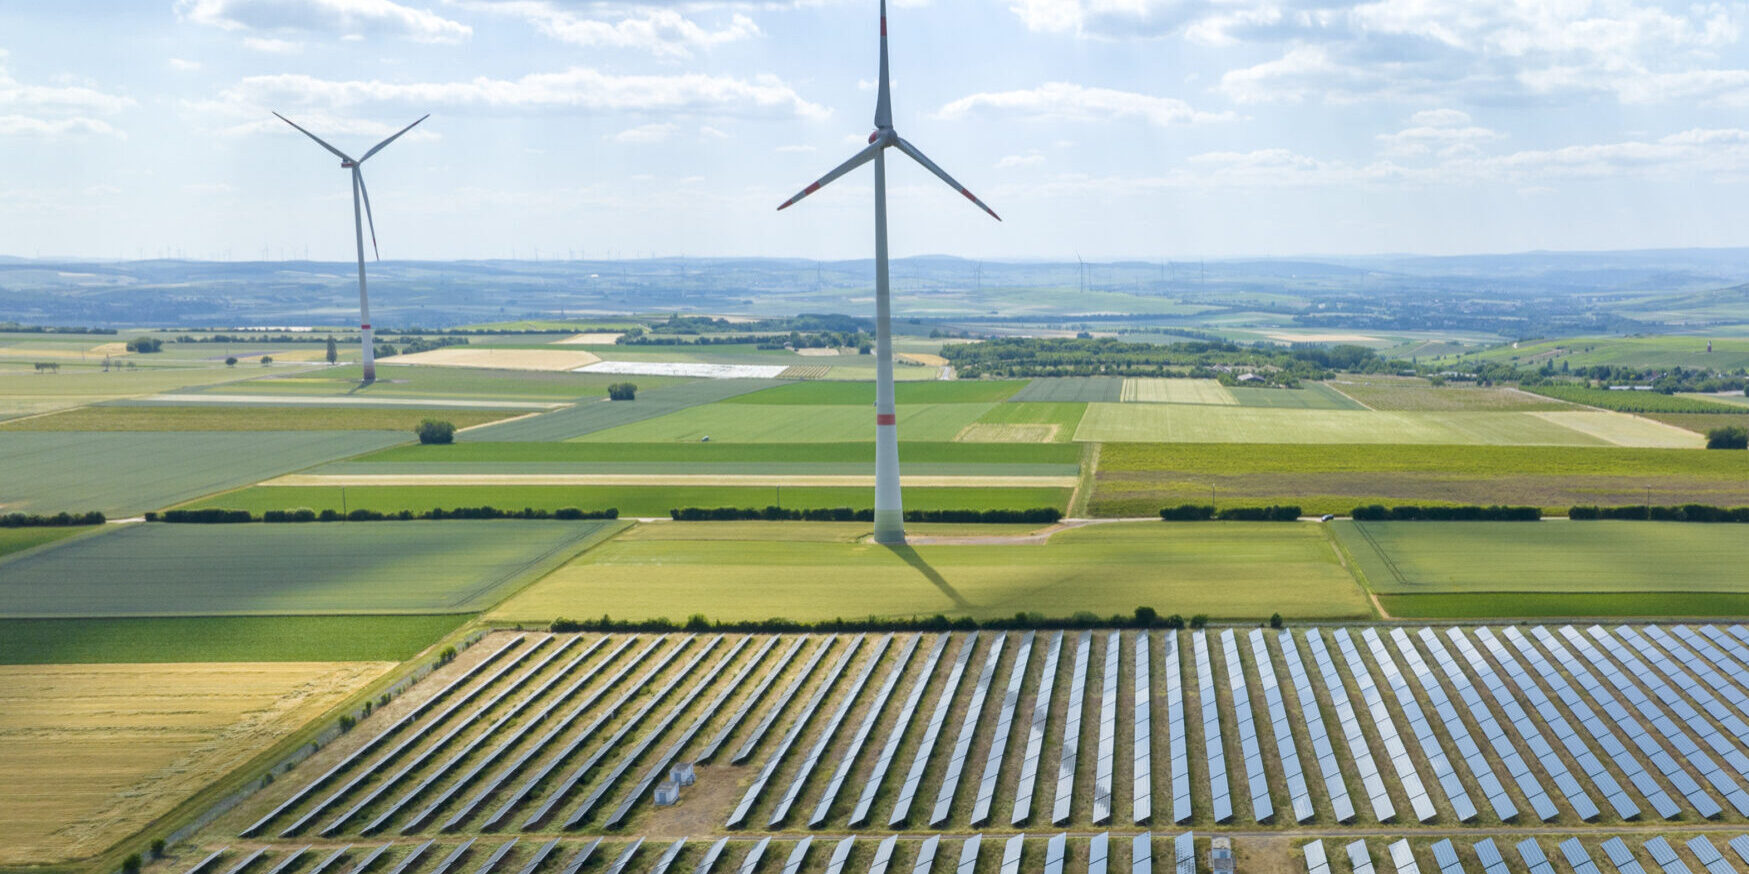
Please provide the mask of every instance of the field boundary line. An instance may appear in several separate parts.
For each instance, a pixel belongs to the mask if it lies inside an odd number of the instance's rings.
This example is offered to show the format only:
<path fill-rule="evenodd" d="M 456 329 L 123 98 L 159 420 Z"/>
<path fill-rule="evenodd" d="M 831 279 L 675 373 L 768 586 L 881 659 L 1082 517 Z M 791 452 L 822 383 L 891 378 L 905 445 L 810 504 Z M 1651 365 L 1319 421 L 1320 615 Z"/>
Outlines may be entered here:
<path fill-rule="evenodd" d="M 256 484 L 263 487 L 478 486 L 767 486 L 865 487 L 874 485 L 873 475 L 697 474 L 292 474 L 275 477 Z M 912 487 L 1034 488 L 1040 487 L 1077 488 L 1080 476 L 968 475 L 923 475 L 901 477 L 904 485 Z"/>
<path fill-rule="evenodd" d="M 1334 380 L 1330 380 L 1322 383 L 1334 391 L 1366 410 L 1377 412 L 1377 410 L 1359 399 L 1339 388 Z"/>

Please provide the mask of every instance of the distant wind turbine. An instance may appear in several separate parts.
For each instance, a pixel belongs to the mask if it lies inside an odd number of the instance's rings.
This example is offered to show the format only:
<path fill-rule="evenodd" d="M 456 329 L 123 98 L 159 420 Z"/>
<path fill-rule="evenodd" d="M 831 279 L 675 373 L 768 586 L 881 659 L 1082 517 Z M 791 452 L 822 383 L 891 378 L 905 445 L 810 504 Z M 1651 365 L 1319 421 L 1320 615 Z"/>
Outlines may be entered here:
<path fill-rule="evenodd" d="M 781 211 L 865 163 L 874 162 L 876 302 L 876 483 L 874 541 L 887 545 L 905 542 L 899 469 L 894 396 L 886 209 L 886 173 L 884 153 L 888 147 L 897 148 L 1000 222 L 1000 217 L 908 141 L 899 137 L 893 127 L 888 68 L 886 2 L 880 1 L 880 44 L 878 94 L 874 118 L 875 131 L 869 136 L 867 147 L 778 207 Z"/>
<path fill-rule="evenodd" d="M 357 253 L 363 380 L 367 384 L 375 381 L 374 344 L 366 286 L 365 257 L 363 246 L 363 231 L 365 221 L 369 220 L 373 252 L 380 261 L 369 198 L 360 167 L 367 160 L 412 128 L 428 118 L 427 114 L 371 148 L 356 160 L 275 111 L 274 115 L 293 127 L 341 159 L 341 166 L 351 171 Z M 362 217 L 360 211 L 360 198 L 364 207 Z"/>

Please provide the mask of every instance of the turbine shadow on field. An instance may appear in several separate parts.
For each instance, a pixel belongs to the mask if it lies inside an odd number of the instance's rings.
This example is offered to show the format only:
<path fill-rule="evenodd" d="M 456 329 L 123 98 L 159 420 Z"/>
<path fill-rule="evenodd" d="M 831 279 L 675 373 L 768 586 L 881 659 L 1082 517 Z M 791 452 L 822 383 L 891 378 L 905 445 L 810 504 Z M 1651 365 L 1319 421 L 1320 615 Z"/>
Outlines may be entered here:
<path fill-rule="evenodd" d="M 909 544 L 889 544 L 885 547 L 919 572 L 953 601 L 956 606 L 962 609 L 971 609 L 973 605 L 968 601 L 934 568 Z"/>

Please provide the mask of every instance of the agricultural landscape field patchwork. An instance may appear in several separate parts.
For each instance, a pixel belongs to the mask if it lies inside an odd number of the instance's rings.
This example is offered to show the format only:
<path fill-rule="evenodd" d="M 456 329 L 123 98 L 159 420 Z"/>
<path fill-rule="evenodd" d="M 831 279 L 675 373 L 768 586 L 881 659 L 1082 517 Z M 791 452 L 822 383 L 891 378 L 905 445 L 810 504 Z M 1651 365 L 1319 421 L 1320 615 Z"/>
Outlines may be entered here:
<path fill-rule="evenodd" d="M 1699 447 L 1698 435 L 1652 421 L 1603 411 L 1545 412 L 1418 412 L 1240 407 L 1179 404 L 1115 404 L 1091 403 L 1076 432 L 1076 441 L 1090 442 L 1392 444 L 1422 444 Z"/>

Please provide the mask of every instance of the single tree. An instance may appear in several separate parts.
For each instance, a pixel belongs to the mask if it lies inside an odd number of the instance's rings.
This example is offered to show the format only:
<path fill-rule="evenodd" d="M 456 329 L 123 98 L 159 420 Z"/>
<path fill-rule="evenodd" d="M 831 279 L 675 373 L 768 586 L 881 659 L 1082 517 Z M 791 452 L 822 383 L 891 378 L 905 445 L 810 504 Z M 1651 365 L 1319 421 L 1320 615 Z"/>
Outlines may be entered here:
<path fill-rule="evenodd" d="M 336 339 L 332 336 L 328 336 L 326 340 L 326 350 L 325 357 L 327 362 L 331 365 L 336 363 L 338 356 Z"/>
<path fill-rule="evenodd" d="M 630 401 L 635 400 L 637 386 L 632 383 L 616 383 L 608 385 L 608 396 L 611 401 Z"/>
<path fill-rule="evenodd" d="M 1707 434 L 1707 449 L 1749 449 L 1749 430 L 1741 426 L 1727 426 L 1710 430 Z"/>
<path fill-rule="evenodd" d="M 230 356 L 225 359 L 225 364 L 228 366 L 234 366 L 238 363 L 238 359 L 234 356 Z"/>
<path fill-rule="evenodd" d="M 260 362 L 262 366 L 270 366 L 273 360 L 271 356 L 265 355 L 261 357 Z"/>
<path fill-rule="evenodd" d="M 455 427 L 451 422 L 431 419 L 425 419 L 414 429 L 419 438 L 421 444 L 433 445 L 449 444 L 453 443 Z"/>

